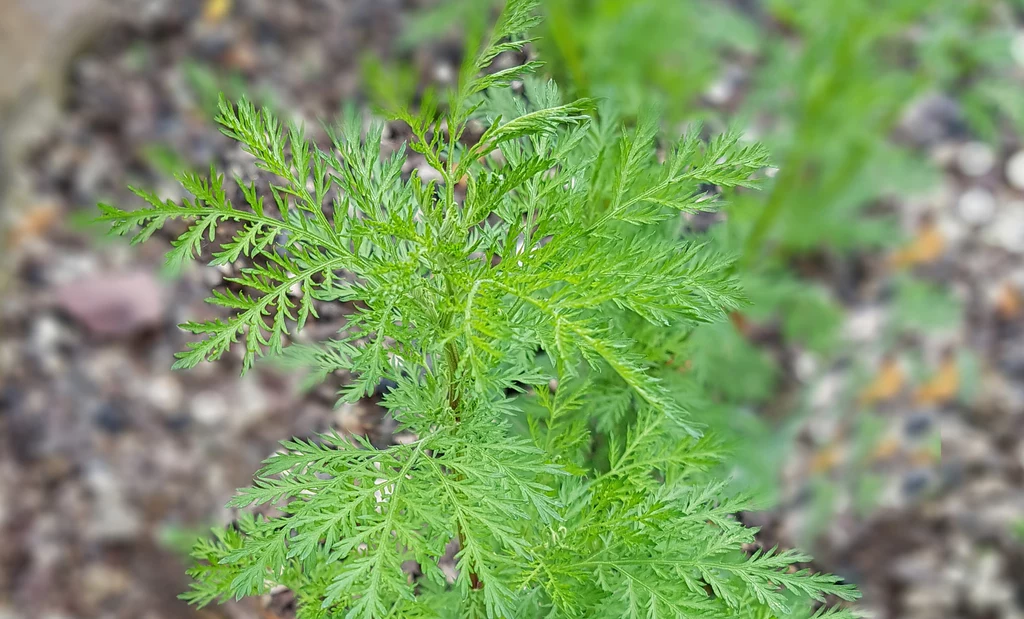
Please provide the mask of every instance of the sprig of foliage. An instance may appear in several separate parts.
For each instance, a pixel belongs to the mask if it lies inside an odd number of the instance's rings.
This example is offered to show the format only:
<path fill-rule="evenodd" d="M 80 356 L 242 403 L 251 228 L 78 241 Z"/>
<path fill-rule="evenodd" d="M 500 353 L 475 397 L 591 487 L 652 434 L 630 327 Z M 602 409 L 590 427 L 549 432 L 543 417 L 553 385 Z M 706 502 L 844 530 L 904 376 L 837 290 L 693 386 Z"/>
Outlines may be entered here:
<path fill-rule="evenodd" d="M 363 439 L 330 434 L 286 441 L 230 506 L 275 505 L 275 517 L 246 517 L 197 545 L 194 589 L 184 597 L 199 605 L 287 586 L 298 595 L 300 617 L 693 617 L 804 616 L 811 600 L 856 598 L 856 591 L 831 576 L 789 569 L 808 558 L 794 551 L 741 552 L 756 534 L 731 516 L 751 503 L 702 478 L 721 455 L 624 326 L 674 333 L 696 323 L 718 320 L 743 300 L 724 258 L 665 231 L 678 226 L 679 214 L 716 207 L 705 186 L 749 186 L 751 174 L 766 164 L 765 150 L 728 135 L 703 142 L 695 130 L 670 145 L 660 142 L 654 115 L 625 132 L 606 108 L 592 121 L 590 99 L 563 103 L 555 86 L 530 79 L 522 96 L 507 87 L 536 65 L 488 73 L 496 55 L 523 47 L 521 32 L 535 23 L 533 1 L 510 0 L 493 31 L 469 57 L 444 110 L 428 95 L 418 112 L 396 111 L 412 130 L 410 146 L 440 178 L 423 182 L 418 170 L 403 176 L 404 148 L 382 159 L 380 122 L 365 130 L 352 114 L 324 151 L 307 140 L 298 126 L 284 127 L 268 110 L 220 101 L 218 122 L 273 178 L 264 189 L 236 179 L 243 202 L 233 201 L 221 175 L 179 177 L 193 197 L 176 204 L 139 191 L 149 206 L 131 212 L 103 204 L 101 218 L 142 242 L 172 218 L 190 222 L 168 254 L 172 264 L 191 260 L 230 223 L 234 232 L 212 253 L 214 265 L 245 259 L 247 266 L 209 301 L 232 312 L 228 318 L 183 326 L 200 337 L 178 360 L 179 368 L 220 357 L 237 341 L 244 345 L 244 371 L 261 355 L 283 351 L 321 303 L 350 301 L 353 308 L 337 338 L 310 353 L 322 373 L 342 368 L 354 377 L 342 397 L 358 399 L 386 379 L 393 385 L 382 401 L 413 441 L 379 449 Z M 588 436 L 603 392 L 628 399 L 629 415 L 607 425 L 604 457 L 596 457 Z M 456 542 L 456 578 L 449 580 L 441 566 L 448 544 Z M 463 139 L 471 121 L 487 127 L 477 140 Z M 516 434 L 511 425 L 525 410 L 527 433 Z M 827 610 L 817 616 L 844 616 L 845 611 Z M 594 388 L 608 378 L 616 387 Z"/>

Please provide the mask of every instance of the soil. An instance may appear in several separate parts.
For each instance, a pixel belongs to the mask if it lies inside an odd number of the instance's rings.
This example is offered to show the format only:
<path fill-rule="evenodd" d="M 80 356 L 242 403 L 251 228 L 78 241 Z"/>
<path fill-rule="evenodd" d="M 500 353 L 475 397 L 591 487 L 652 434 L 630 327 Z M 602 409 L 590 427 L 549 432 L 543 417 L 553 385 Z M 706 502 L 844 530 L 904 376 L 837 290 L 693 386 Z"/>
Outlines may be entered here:
<path fill-rule="evenodd" d="M 316 127 L 316 119 L 334 117 L 344 102 L 365 103 L 358 74 L 361 54 L 395 55 L 403 21 L 418 2 L 394 0 L 107 1 L 105 17 L 76 27 L 70 1 L 49 0 L 60 19 L 47 20 L 29 0 L 0 0 L 7 29 L 40 35 L 5 39 L 0 56 L 39 59 L 0 100 L 6 142 L 3 173 L 5 276 L 0 313 L 0 619 L 289 617 L 289 603 L 280 595 L 196 611 L 175 598 L 188 585 L 181 546 L 202 529 L 234 518 L 223 506 L 282 439 L 334 428 L 387 440 L 392 427 L 374 400 L 334 410 L 340 375 L 307 392 L 294 377 L 263 367 L 240 379 L 238 355 L 185 372 L 170 371 L 173 355 L 186 341 L 177 323 L 212 315 L 202 299 L 231 271 L 194 267 L 172 277 L 162 269 L 164 242 L 132 247 L 105 239 L 85 222 L 98 201 L 135 204 L 127 184 L 155 188 L 162 197 L 181 195 L 167 171 L 180 163 L 252 173 L 238 149 L 209 122 L 209 92 L 243 80 L 250 92 Z M 864 589 L 864 606 L 881 618 L 1024 617 L 1024 544 L 1016 532 L 1024 516 L 1024 193 L 1012 183 L 1014 149 L 987 153 L 953 126 L 956 103 L 940 97 L 909 114 L 909 138 L 943 170 L 944 182 L 932 194 L 897 200 L 893 205 L 911 239 L 903 271 L 942 287 L 964 308 L 953 325 L 915 332 L 894 350 L 881 334 L 900 314 L 892 294 L 893 256 L 879 252 L 815 262 L 810 268 L 846 305 L 844 328 L 856 364 L 871 375 L 857 378 L 844 363 L 822 368 L 800 349 L 775 350 L 792 385 L 813 402 L 786 462 L 780 507 L 744 518 L 763 527 L 763 544 L 810 545 L 819 559 L 813 567 L 846 575 Z M 832 394 L 855 388 L 868 400 L 880 425 L 865 460 L 852 457 L 856 433 L 831 411 Z M 444 44 L 407 54 L 426 80 L 451 73 L 452 53 Z M 857 467 L 867 466 L 879 483 L 878 497 L 869 511 L 856 503 Z M 328 311 L 309 337 L 327 336 L 337 328 L 342 314 Z M 48 52 L 40 40 L 64 41 L 65 52 Z M 830 501 L 816 500 L 822 485 L 834 488 Z M 812 525 L 824 509 L 828 526 Z M 930 440 L 942 435 L 941 457 Z"/>

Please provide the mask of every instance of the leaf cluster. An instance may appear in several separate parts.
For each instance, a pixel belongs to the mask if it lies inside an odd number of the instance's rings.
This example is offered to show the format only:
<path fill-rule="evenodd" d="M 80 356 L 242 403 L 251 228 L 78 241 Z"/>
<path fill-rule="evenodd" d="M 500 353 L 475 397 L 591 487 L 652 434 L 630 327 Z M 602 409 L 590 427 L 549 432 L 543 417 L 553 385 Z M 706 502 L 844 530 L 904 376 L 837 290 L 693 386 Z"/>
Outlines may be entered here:
<path fill-rule="evenodd" d="M 720 320 L 744 301 L 725 257 L 680 237 L 681 215 L 717 208 L 711 187 L 752 186 L 751 174 L 767 164 L 766 150 L 729 133 L 705 141 L 697 127 L 673 142 L 662 139 L 653 113 L 626 130 L 612 109 L 586 99 L 563 103 L 556 86 L 528 77 L 536 64 L 495 71 L 490 66 L 500 53 L 522 49 L 537 7 L 529 0 L 509 0 L 493 31 L 470 49 L 457 86 L 443 100 L 427 94 L 416 111 L 393 110 L 414 136 L 405 148 L 382 154 L 383 125 L 350 113 L 324 149 L 310 142 L 301 126 L 282 124 L 269 110 L 221 99 L 217 122 L 271 179 L 263 188 L 239 178 L 228 188 L 223 175 L 179 175 L 191 197 L 175 203 L 138 190 L 147 205 L 134 211 L 101 204 L 101 219 L 141 243 L 173 219 L 188 222 L 167 256 L 172 265 L 184 264 L 215 243 L 211 264 L 247 264 L 208 300 L 228 317 L 183 325 L 198 337 L 178 359 L 179 368 L 216 359 L 240 345 L 246 371 L 259 357 L 284 352 L 314 362 L 321 373 L 343 370 L 353 377 L 340 397 L 357 400 L 388 380 L 383 402 L 411 440 L 384 448 L 334 433 L 286 441 L 231 503 L 233 508 L 270 507 L 269 516 L 245 516 L 195 547 L 194 588 L 185 598 L 198 604 L 260 594 L 279 584 L 295 591 L 305 619 L 333 617 L 774 617 L 807 616 L 810 600 L 853 599 L 857 593 L 836 578 L 792 567 L 808 559 L 801 553 L 771 549 L 745 554 L 756 533 L 733 517 L 752 503 L 706 478 L 721 451 L 662 376 L 638 338 L 661 338 L 668 345 L 693 325 Z M 336 338 L 311 349 L 291 342 L 324 302 L 352 308 Z M 609 392 L 625 404 L 618 419 L 604 420 L 596 412 Z M 853 616 L 837 608 L 818 610 L 818 617 Z M 511 89 L 512 80 L 525 80 L 525 90 Z"/>

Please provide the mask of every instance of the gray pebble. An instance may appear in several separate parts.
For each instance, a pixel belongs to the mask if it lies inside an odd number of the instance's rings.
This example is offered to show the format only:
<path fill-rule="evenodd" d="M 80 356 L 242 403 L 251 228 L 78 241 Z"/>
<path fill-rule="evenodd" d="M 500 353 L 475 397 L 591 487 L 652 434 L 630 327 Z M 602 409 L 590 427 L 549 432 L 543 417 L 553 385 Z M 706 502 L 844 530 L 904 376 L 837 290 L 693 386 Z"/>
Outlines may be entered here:
<path fill-rule="evenodd" d="M 989 173 L 993 168 L 996 162 L 996 157 L 994 152 L 990 146 L 982 142 L 969 142 L 961 147 L 957 155 L 957 160 L 958 166 L 962 172 L 968 176 L 975 177 L 980 177 Z"/>
<path fill-rule="evenodd" d="M 1020 190 L 1024 190 L 1024 150 L 1017 152 L 1008 159 L 1005 169 L 1007 179 L 1010 185 Z"/>
<path fill-rule="evenodd" d="M 970 225 L 983 225 L 992 219 L 996 209 L 996 201 L 992 193 L 983 188 L 973 187 L 964 192 L 960 197 L 957 204 L 958 213 L 961 219 Z"/>

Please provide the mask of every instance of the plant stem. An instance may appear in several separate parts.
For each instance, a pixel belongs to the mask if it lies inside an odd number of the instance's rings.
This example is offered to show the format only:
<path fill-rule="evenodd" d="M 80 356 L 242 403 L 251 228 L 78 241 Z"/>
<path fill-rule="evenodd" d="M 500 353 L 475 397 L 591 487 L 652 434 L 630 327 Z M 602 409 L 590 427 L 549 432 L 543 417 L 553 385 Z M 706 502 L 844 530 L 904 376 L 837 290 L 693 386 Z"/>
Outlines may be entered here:
<path fill-rule="evenodd" d="M 445 344 L 445 355 L 448 368 L 448 403 L 454 414 L 455 425 L 461 423 L 461 415 L 459 411 L 461 399 L 456 387 L 456 373 L 459 361 L 459 351 L 454 339 Z M 469 571 L 469 577 L 472 589 L 477 590 L 483 588 L 483 583 L 475 572 Z M 457 525 L 457 533 L 460 549 L 464 549 L 466 545 L 465 534 L 461 525 Z M 449 294 L 453 293 L 452 287 L 449 282 L 447 286 Z M 455 479 L 460 482 L 463 478 L 459 476 Z"/>

